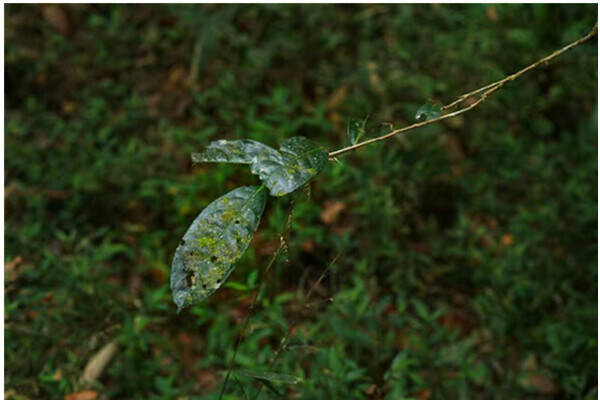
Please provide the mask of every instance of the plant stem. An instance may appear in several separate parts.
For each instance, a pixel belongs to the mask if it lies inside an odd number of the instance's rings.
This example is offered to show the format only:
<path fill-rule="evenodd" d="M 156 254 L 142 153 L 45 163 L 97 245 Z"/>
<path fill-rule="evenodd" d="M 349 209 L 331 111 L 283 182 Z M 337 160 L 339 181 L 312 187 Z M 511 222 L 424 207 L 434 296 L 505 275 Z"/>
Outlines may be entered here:
<path fill-rule="evenodd" d="M 479 94 L 481 95 L 475 102 L 457 111 L 443 115 L 437 118 L 417 123 L 395 130 L 384 135 L 361 142 L 329 153 L 329 158 L 332 159 L 342 154 L 368 145 L 376 142 L 384 140 L 401 133 L 457 116 L 472 109 L 484 101 L 490 95 L 499 89 L 503 87 L 506 83 L 516 79 L 525 73 L 538 67 L 561 55 L 572 48 L 577 46 L 597 35 L 598 29 L 597 21 L 591 31 L 584 36 L 526 67 L 502 79 L 460 96 L 454 101 L 442 107 L 444 111 L 452 108 L 461 103 L 467 99 Z"/>
<path fill-rule="evenodd" d="M 240 344 L 245 337 L 247 328 L 257 303 L 258 298 L 269 276 L 268 274 L 273 265 L 283 250 L 286 249 L 287 243 L 291 229 L 295 202 L 294 198 L 290 206 L 290 210 L 284 231 L 280 238 L 280 245 L 272 256 L 261 277 L 261 282 L 257 290 L 254 295 L 251 305 L 246 316 L 239 336 L 234 348 L 234 352 L 230 360 L 228 368 L 219 396 L 219 400 L 221 400 L 224 394 L 229 378 L 230 377 Z M 266 185 L 262 185 L 258 190 L 264 189 Z"/>
<path fill-rule="evenodd" d="M 279 347 L 276 352 L 274 357 L 269 366 L 268 372 L 272 372 L 277 361 L 281 354 L 285 349 L 288 341 L 292 333 L 292 329 L 294 325 L 292 322 L 289 326 L 284 337 L 280 342 Z M 306 309 L 312 306 L 308 303 L 308 299 L 309 300 L 315 287 L 319 285 L 326 275 L 330 269 L 336 262 L 340 255 L 338 254 L 328 265 L 322 273 L 318 279 L 311 287 L 308 292 L 304 301 Z M 258 400 L 258 398 L 262 390 L 263 386 L 262 384 L 258 389 L 255 396 L 254 395 L 254 400 Z M 329 301 L 333 301 L 333 297 L 327 300 Z"/>
<path fill-rule="evenodd" d="M 283 245 L 280 245 L 279 247 L 273 255 L 269 263 L 265 269 L 261 282 L 257 291 L 255 292 L 252 303 L 245 318 L 240 334 L 234 348 L 234 352 L 230 361 L 226 375 L 220 392 L 219 399 L 224 395 L 225 389 L 232 371 L 236 356 L 240 345 L 246 334 L 246 331 L 251 317 L 254 311 L 257 301 L 259 295 L 263 287 L 266 280 L 266 276 L 281 252 Z"/>

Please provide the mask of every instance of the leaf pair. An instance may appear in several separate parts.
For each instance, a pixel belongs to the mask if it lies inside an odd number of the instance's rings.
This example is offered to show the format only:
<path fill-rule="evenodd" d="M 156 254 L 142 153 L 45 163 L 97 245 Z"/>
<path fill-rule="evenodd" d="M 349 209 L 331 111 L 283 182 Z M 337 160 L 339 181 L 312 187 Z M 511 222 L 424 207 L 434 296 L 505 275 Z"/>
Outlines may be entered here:
<path fill-rule="evenodd" d="M 282 142 L 279 151 L 259 142 L 247 139 L 230 141 L 222 140 L 211 143 L 203 153 L 192 153 L 192 162 L 221 162 L 250 164 L 252 173 L 258 175 L 273 196 L 282 196 L 294 191 L 320 172 L 327 162 L 328 154 L 326 150 L 314 142 L 304 137 L 293 137 Z"/>
<path fill-rule="evenodd" d="M 234 263 L 239 260 L 249 245 L 253 235 L 259 224 L 266 202 L 266 186 L 272 196 L 282 196 L 292 192 L 312 178 L 326 165 L 328 154 L 326 150 L 304 137 L 292 137 L 281 144 L 279 151 L 254 140 L 222 140 L 212 143 L 201 153 L 192 154 L 192 162 L 221 162 L 250 164 L 252 173 L 258 175 L 264 184 L 260 186 L 241 187 L 233 190 L 209 204 L 196 218 L 188 229 L 176 250 L 172 264 L 170 283 L 174 301 L 179 311 L 186 306 L 199 302 L 209 296 L 222 285 L 235 267 Z"/>

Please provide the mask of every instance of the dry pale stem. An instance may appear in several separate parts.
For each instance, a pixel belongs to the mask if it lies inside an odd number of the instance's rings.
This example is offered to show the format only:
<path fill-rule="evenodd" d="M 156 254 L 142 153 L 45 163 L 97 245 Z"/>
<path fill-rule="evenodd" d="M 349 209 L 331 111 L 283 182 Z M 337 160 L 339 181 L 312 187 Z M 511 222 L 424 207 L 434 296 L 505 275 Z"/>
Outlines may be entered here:
<path fill-rule="evenodd" d="M 474 108 L 480 104 L 490 95 L 501 88 L 507 83 L 516 79 L 525 73 L 538 67 L 561 55 L 572 48 L 577 46 L 597 35 L 598 29 L 598 23 L 596 23 L 590 32 L 584 36 L 526 67 L 500 80 L 459 96 L 456 100 L 442 107 L 443 110 L 448 110 L 460 104 L 470 98 L 479 95 L 476 101 L 465 107 L 456 111 L 445 114 L 437 118 L 417 123 L 392 131 L 384 135 L 370 139 L 364 141 L 329 153 L 329 159 L 335 159 L 335 157 L 345 153 L 391 137 L 420 127 L 438 122 L 442 120 L 455 117 L 468 111 Z"/>

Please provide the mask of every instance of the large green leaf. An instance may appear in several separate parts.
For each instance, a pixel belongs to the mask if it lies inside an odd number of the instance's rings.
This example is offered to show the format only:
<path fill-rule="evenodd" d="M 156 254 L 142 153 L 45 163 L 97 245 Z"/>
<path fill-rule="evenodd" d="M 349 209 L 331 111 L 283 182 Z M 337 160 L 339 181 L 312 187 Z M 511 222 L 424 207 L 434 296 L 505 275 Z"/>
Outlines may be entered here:
<path fill-rule="evenodd" d="M 173 299 L 179 309 L 203 300 L 220 287 L 235 267 L 234 263 L 239 260 L 247 248 L 258 225 L 266 203 L 266 191 L 264 187 L 251 186 L 237 188 L 212 202 L 201 212 L 188 229 L 176 250 L 172 263 L 171 276 L 171 289 L 173 293 Z"/>
<path fill-rule="evenodd" d="M 292 192 L 301 186 L 318 173 L 327 164 L 328 154 L 324 148 L 307 138 L 298 136 L 285 140 L 281 145 L 279 151 L 259 142 L 247 139 L 239 140 L 220 140 L 212 143 L 201 153 L 192 153 L 192 162 L 222 162 L 251 164 L 252 173 L 258 175 L 273 196 L 282 196 Z"/>
<path fill-rule="evenodd" d="M 210 143 L 208 147 L 201 153 L 192 153 L 191 158 L 194 163 L 203 162 L 222 162 L 250 164 L 259 157 L 264 158 L 275 157 L 278 153 L 275 149 L 256 141 L 248 139 L 240 140 L 221 140 Z"/>
<path fill-rule="evenodd" d="M 252 173 L 257 174 L 269 190 L 271 195 L 276 196 L 282 196 L 292 192 L 305 183 L 320 172 L 326 164 L 328 159 L 328 152 L 322 147 L 316 143 L 304 137 L 299 136 L 288 139 L 281 144 L 279 153 L 266 157 L 258 157 L 256 161 L 251 164 Z"/>

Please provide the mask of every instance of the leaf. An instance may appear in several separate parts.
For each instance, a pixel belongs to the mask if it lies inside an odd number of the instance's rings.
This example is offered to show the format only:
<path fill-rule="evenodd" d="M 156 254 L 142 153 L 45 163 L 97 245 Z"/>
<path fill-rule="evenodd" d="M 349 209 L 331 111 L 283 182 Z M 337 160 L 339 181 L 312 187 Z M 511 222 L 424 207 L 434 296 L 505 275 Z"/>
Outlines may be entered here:
<path fill-rule="evenodd" d="M 430 315 L 426 305 L 421 301 L 417 299 L 414 299 L 413 302 L 414 308 L 415 306 L 416 313 L 421 319 L 425 320 L 429 320 Z"/>
<path fill-rule="evenodd" d="M 250 288 L 244 284 L 237 282 L 227 282 L 225 285 L 225 287 L 235 290 L 240 291 L 246 291 L 250 290 Z"/>
<path fill-rule="evenodd" d="M 424 104 L 418 109 L 416 113 L 415 118 L 418 122 L 422 122 L 428 120 L 439 118 L 441 115 L 442 108 L 441 104 L 435 103 L 429 101 Z"/>
<path fill-rule="evenodd" d="M 193 163 L 204 162 L 221 162 L 234 163 L 251 164 L 259 157 L 267 158 L 276 157 L 278 153 L 275 149 L 256 141 L 248 139 L 240 140 L 221 140 L 210 143 L 203 153 L 192 153 L 191 156 Z"/>
<path fill-rule="evenodd" d="M 280 150 L 276 156 L 260 157 L 256 161 L 252 163 L 252 173 L 257 174 L 269 190 L 271 195 L 279 197 L 292 192 L 305 183 L 320 172 L 327 163 L 328 153 L 324 148 L 312 141 L 304 137 L 297 136 L 286 140 L 280 145 Z"/>
<path fill-rule="evenodd" d="M 350 119 L 348 123 L 347 131 L 347 135 L 351 145 L 356 144 L 361 137 L 365 135 L 365 128 L 367 119 L 362 120 L 354 119 Z"/>
<path fill-rule="evenodd" d="M 336 200 L 330 200 L 325 203 L 323 209 L 321 213 L 321 219 L 324 223 L 329 225 L 335 222 L 338 218 L 341 212 L 345 210 L 346 206 L 343 202 Z"/>
<path fill-rule="evenodd" d="M 55 5 L 46 5 L 41 8 L 42 14 L 45 20 L 64 36 L 68 34 L 69 30 L 69 21 L 67 15 L 62 7 Z"/>
<path fill-rule="evenodd" d="M 291 375 L 269 372 L 254 371 L 244 370 L 236 370 L 235 373 L 246 377 L 273 382 L 292 384 L 297 384 L 301 382 L 302 378 Z"/>
<path fill-rule="evenodd" d="M 527 390 L 547 395 L 551 395 L 556 393 L 558 389 L 556 383 L 551 379 L 545 375 L 540 372 L 536 371 L 530 371 L 524 373 L 518 380 L 520 386 Z"/>
<path fill-rule="evenodd" d="M 192 153 L 192 162 L 221 162 L 251 164 L 252 173 L 258 175 L 273 196 L 282 196 L 292 192 L 301 186 L 318 173 L 326 164 L 329 155 L 326 150 L 314 142 L 304 137 L 297 136 L 287 139 L 281 145 L 279 151 L 261 143 L 249 139 L 228 141 L 224 140 L 213 142 L 201 153 Z"/>
<path fill-rule="evenodd" d="M 89 390 L 85 390 L 69 394 L 65 396 L 65 400 L 96 400 L 99 394 L 96 390 Z"/>
<path fill-rule="evenodd" d="M 118 351 L 118 343 L 113 340 L 104 346 L 90 359 L 86 365 L 83 373 L 81 379 L 82 382 L 91 382 L 95 381 L 99 378 L 109 362 L 116 355 Z"/>
<path fill-rule="evenodd" d="M 259 224 L 266 203 L 266 192 L 264 187 L 249 186 L 235 189 L 214 201 L 205 208 L 192 223 L 175 252 L 172 264 L 171 277 L 171 288 L 173 292 L 173 299 L 178 307 L 178 311 L 187 306 L 201 301 L 210 295 L 222 285 L 234 268 L 234 263 L 239 260 L 249 245 L 253 235 Z"/>

